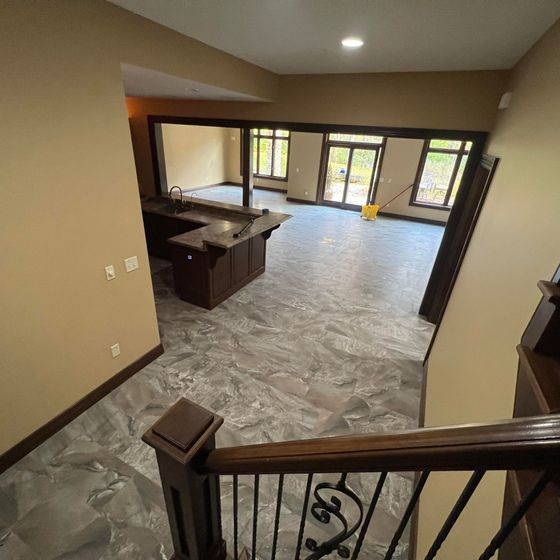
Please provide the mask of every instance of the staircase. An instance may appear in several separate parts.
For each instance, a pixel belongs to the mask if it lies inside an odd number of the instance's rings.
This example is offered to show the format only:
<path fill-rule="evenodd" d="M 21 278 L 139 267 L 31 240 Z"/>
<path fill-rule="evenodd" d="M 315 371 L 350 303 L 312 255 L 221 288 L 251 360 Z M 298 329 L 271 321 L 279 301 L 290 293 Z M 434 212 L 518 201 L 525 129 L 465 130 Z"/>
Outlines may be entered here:
<path fill-rule="evenodd" d="M 471 475 L 438 533 L 425 559 L 433 559 L 460 518 L 461 514 L 488 471 L 508 471 L 502 523 L 489 543 L 480 543 L 480 560 L 487 560 L 499 553 L 500 560 L 551 560 L 560 558 L 560 285 L 560 267 L 552 282 L 538 282 L 543 297 L 524 334 L 518 349 L 520 355 L 514 418 L 496 423 L 424 429 L 381 435 L 372 434 L 281 442 L 216 449 L 215 436 L 224 419 L 186 399 L 179 400 L 142 438 L 155 449 L 167 508 L 176 560 L 270 560 L 289 558 L 315 560 L 328 557 L 406 560 L 408 527 L 430 473 L 442 471 L 471 471 Z M 380 518 L 379 504 L 387 495 L 387 489 L 394 481 L 405 472 L 410 489 L 401 517 L 388 542 L 380 543 L 371 537 Z"/>

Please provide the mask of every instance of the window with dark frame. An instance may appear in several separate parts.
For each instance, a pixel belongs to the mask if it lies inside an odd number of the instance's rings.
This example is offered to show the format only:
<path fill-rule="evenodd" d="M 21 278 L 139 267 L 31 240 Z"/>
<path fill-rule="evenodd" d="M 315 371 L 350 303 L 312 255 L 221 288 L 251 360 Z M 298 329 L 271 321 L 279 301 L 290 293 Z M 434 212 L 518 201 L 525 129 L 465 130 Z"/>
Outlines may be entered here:
<path fill-rule="evenodd" d="M 450 210 L 455 200 L 472 146 L 472 142 L 468 142 L 457 140 L 443 140 L 433 139 L 425 142 L 424 148 L 414 188 L 412 192 L 410 204 L 415 205 Z"/>
<path fill-rule="evenodd" d="M 259 177 L 286 181 L 288 177 L 288 169 L 290 142 L 290 132 L 285 130 L 259 129 L 253 129 L 253 172 L 255 176 Z"/>

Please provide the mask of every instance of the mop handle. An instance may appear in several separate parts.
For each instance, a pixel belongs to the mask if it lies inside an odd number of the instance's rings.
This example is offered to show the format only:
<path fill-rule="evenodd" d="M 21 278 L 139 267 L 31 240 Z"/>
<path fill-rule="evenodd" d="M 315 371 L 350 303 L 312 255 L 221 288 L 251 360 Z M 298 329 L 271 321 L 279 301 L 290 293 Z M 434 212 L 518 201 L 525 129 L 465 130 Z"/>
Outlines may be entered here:
<path fill-rule="evenodd" d="M 387 202 L 381 206 L 380 207 L 378 211 L 382 210 L 384 208 L 390 204 L 393 201 L 405 192 L 411 188 L 414 187 L 414 183 L 408 186 Z"/>

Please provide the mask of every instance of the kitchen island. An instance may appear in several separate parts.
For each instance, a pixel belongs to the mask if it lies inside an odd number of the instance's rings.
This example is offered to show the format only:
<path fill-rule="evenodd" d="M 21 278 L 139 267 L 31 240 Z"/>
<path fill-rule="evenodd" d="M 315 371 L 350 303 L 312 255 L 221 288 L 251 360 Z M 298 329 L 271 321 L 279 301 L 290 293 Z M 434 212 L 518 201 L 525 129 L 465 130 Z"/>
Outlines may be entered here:
<path fill-rule="evenodd" d="M 266 257 L 266 243 L 272 232 L 291 216 L 286 214 L 199 199 L 182 204 L 167 197 L 152 197 L 141 201 L 144 226 L 149 254 L 170 260 L 173 266 L 175 291 L 180 298 L 201 307 L 212 309 L 265 271 Z"/>

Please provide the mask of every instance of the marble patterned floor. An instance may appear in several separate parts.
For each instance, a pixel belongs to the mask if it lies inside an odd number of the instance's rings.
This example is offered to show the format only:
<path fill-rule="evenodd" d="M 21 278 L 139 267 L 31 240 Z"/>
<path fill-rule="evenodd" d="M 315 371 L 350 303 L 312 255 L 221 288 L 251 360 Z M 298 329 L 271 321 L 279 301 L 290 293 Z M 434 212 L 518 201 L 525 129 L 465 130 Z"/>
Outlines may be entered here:
<path fill-rule="evenodd" d="M 153 451 L 141 442 L 140 435 L 179 397 L 185 396 L 223 416 L 226 421 L 217 438 L 219 446 L 356 433 L 396 431 L 417 426 L 422 370 L 421 365 L 433 328 L 416 314 L 443 232 L 441 227 L 385 218 L 372 222 L 361 221 L 357 213 L 324 207 L 287 203 L 282 194 L 255 190 L 255 204 L 294 215 L 269 239 L 267 272 L 210 312 L 175 299 L 169 263 L 153 259 L 151 263 L 157 311 L 165 354 L 118 388 L 0 477 L 0 560 L 43 559 L 109 560 L 116 559 L 169 559 L 172 553 L 169 531 Z M 411 475 L 392 474 L 388 479 L 366 541 L 364 558 L 377 559 L 382 555 L 404 509 L 411 490 Z M 278 558 L 292 558 L 305 480 L 295 475 L 286 478 Z M 258 555 L 268 559 L 277 477 L 262 478 L 260 493 Z M 247 544 L 251 526 L 252 478 L 240 477 L 242 537 Z M 199 191 L 199 197 L 238 203 L 242 194 L 236 186 Z M 377 475 L 350 475 L 348 484 L 369 502 Z M 224 535 L 231 536 L 231 480 L 222 480 Z M 322 540 L 330 528 L 309 520 L 306 535 Z M 406 545 L 400 547 L 396 558 L 405 557 Z M 316 481 L 333 478 L 316 475 Z"/>

